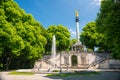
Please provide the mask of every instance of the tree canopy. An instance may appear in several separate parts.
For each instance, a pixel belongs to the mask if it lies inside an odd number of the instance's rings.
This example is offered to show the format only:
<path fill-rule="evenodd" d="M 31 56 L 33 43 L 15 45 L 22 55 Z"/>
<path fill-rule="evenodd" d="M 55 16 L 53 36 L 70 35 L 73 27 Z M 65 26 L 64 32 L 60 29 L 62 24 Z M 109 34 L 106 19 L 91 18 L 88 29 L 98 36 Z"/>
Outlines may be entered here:
<path fill-rule="evenodd" d="M 47 42 L 47 40 L 43 34 L 42 30 L 43 31 L 45 31 L 45 30 L 41 24 L 35 20 L 31 14 L 28 14 L 22 9 L 12 0 L 2 0 L 0 3 L 0 60 L 0 66 L 2 62 L 5 68 L 6 67 L 10 66 L 8 64 L 11 60 L 11 58 L 14 62 L 16 57 L 16 59 L 18 59 L 20 58 L 22 62 L 22 59 L 28 59 L 28 60 L 41 58 L 42 54 L 46 51 L 45 50 L 44 48 Z"/>
<path fill-rule="evenodd" d="M 47 30 L 48 35 L 49 34 L 47 38 L 48 40 L 48 44 L 47 42 L 46 49 L 50 49 L 51 49 L 52 43 L 52 36 L 55 35 L 56 39 L 56 41 L 57 51 L 68 50 L 70 46 L 70 33 L 66 27 L 62 25 L 57 25 L 59 26 L 53 25 L 51 26 L 49 26 Z M 51 50 L 47 50 L 49 51 Z M 48 48 L 48 47 L 49 47 L 50 48 Z"/>
<path fill-rule="evenodd" d="M 117 2 L 114 0 L 103 0 L 101 4 L 100 12 L 99 12 L 96 20 L 97 28 L 98 32 L 102 34 L 104 36 L 105 40 L 104 44 L 105 42 L 109 48 L 110 46 L 111 53 L 112 51 L 112 56 L 117 59 L 120 59 L 120 3 L 118 0 Z"/>
<path fill-rule="evenodd" d="M 88 48 L 93 50 L 94 52 L 94 47 L 100 47 L 100 45 L 99 45 L 101 42 L 102 34 L 97 33 L 96 27 L 97 29 L 96 24 L 95 22 L 89 22 L 88 25 L 87 23 L 85 27 L 84 27 L 82 32 L 80 36 L 80 40 L 82 43 L 84 45 Z"/>

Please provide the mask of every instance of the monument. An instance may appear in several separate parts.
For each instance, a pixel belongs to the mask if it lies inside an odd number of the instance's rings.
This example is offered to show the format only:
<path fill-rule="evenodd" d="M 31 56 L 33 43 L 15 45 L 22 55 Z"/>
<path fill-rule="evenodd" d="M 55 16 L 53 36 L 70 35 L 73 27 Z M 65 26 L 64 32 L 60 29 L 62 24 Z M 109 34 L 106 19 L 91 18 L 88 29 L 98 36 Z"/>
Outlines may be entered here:
<path fill-rule="evenodd" d="M 81 52 L 84 51 L 83 46 L 80 41 L 80 37 L 79 26 L 79 14 L 77 10 L 76 11 L 76 16 L 75 20 L 76 24 L 76 40 L 77 42 L 76 43 L 72 45 L 72 51 L 74 51 L 79 52 L 77 51 Z"/>

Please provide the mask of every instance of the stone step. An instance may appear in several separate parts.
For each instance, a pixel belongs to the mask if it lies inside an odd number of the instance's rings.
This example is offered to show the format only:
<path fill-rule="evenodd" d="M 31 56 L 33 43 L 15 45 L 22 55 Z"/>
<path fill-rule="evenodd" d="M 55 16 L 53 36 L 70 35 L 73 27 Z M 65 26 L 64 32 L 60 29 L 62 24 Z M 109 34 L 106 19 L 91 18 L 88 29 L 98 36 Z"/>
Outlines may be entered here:
<path fill-rule="evenodd" d="M 87 69 L 89 67 L 87 66 L 81 66 L 79 67 L 68 67 L 69 70 L 70 69 Z M 61 68 L 66 69 L 67 67 L 63 67 Z"/>

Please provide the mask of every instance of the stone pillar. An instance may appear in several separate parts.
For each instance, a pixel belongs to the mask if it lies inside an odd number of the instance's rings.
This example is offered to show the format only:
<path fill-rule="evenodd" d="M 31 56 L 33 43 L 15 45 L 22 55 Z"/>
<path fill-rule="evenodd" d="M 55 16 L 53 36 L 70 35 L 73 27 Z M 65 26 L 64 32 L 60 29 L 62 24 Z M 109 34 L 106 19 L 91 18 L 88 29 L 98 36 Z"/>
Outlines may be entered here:
<path fill-rule="evenodd" d="M 72 64 L 71 59 L 71 55 L 69 55 L 69 67 L 71 67 L 71 62 Z"/>

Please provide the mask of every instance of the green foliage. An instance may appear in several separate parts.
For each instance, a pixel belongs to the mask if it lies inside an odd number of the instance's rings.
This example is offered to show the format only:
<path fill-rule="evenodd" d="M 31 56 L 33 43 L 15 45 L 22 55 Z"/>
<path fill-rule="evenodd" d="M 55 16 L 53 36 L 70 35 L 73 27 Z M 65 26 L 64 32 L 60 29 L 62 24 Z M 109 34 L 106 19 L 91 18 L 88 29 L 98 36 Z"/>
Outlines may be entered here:
<path fill-rule="evenodd" d="M 116 2 L 115 4 L 114 0 L 103 0 L 101 5 L 100 12 L 98 14 L 96 21 L 97 27 L 97 31 L 98 29 L 99 33 L 103 34 L 105 41 L 104 43 L 106 43 L 108 47 L 109 47 L 112 52 L 113 57 L 117 59 L 120 59 L 120 53 L 119 55 L 120 51 L 120 44 L 119 46 L 120 42 L 120 30 L 119 32 L 120 28 L 120 23 L 119 25 L 120 21 L 120 2 Z"/>
<path fill-rule="evenodd" d="M 35 73 L 29 72 L 20 72 L 12 71 L 8 74 L 11 75 L 33 75 Z"/>
<path fill-rule="evenodd" d="M 96 27 L 96 23 L 95 22 L 91 22 L 87 24 L 86 25 L 83 29 L 83 31 L 80 36 L 80 39 L 83 45 L 84 45 L 88 48 L 92 49 L 94 52 L 94 47 L 100 47 L 100 45 L 99 45 L 101 42 L 101 38 L 103 37 L 102 34 L 97 33 Z"/>
<path fill-rule="evenodd" d="M 47 38 L 46 40 L 44 33 L 45 33 L 45 30 L 41 24 L 35 20 L 31 14 L 26 14 L 26 12 L 19 7 L 13 0 L 2 0 L 0 3 L 0 60 L 1 58 L 0 62 L 1 62 L 0 64 L 3 64 L 3 67 L 7 69 L 8 68 L 12 66 L 13 67 L 15 66 L 12 64 L 16 63 L 17 64 L 16 66 L 21 65 L 19 64 L 24 64 L 23 61 L 28 61 L 29 63 L 32 59 L 32 63 L 33 62 L 37 59 L 42 57 L 42 55 L 45 51 L 45 49 L 44 49 L 47 42 Z M 11 62 L 14 61 L 14 63 Z"/>
<path fill-rule="evenodd" d="M 51 25 L 53 26 L 49 26 L 47 30 L 48 34 L 47 32 L 47 38 L 48 42 L 46 46 L 46 49 L 50 48 L 49 49 L 48 51 L 52 50 L 51 49 L 52 43 L 52 36 L 55 35 L 56 39 L 57 52 L 58 51 L 60 51 L 69 49 L 70 45 L 70 33 L 67 28 L 62 25 L 57 25 L 59 26 Z M 48 50 L 46 50 L 46 51 L 47 51 Z"/>
<path fill-rule="evenodd" d="M 59 70 L 54 70 L 51 72 L 59 72 Z"/>
<path fill-rule="evenodd" d="M 71 42 L 71 46 L 77 42 L 77 40 L 76 39 L 72 39 Z"/>

